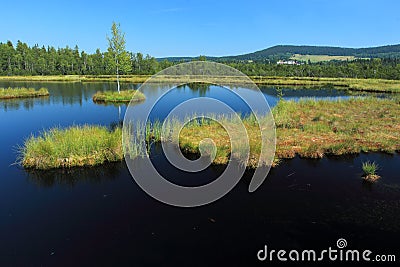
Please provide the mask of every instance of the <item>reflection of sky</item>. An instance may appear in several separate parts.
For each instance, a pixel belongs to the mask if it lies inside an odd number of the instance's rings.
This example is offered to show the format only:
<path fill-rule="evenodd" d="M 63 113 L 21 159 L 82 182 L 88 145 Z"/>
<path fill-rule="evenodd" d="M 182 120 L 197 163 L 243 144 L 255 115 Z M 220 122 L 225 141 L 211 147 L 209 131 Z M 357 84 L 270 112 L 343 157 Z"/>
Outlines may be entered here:
<path fill-rule="evenodd" d="M 165 118 L 174 107 L 187 100 L 198 97 L 208 97 L 217 99 L 229 105 L 237 112 L 244 114 L 248 114 L 250 110 L 246 103 L 236 94 L 240 94 L 245 99 L 255 99 L 259 97 L 259 93 L 255 90 L 244 88 L 227 89 L 219 86 L 210 85 L 208 90 L 191 90 L 188 86 L 184 86 L 171 90 L 159 99 L 152 110 L 150 118 L 153 119 L 156 117 L 161 118 Z M 331 89 L 322 89 L 318 90 L 312 89 L 291 89 L 287 88 L 282 90 L 283 98 L 287 100 L 298 100 L 305 97 L 316 99 L 326 99 L 333 100 L 339 98 L 348 98 L 349 96 L 346 91 Z M 134 107 L 135 114 L 141 114 L 146 110 L 150 110 L 152 103 L 170 88 L 162 88 L 153 85 L 142 88 L 147 98 L 146 103 Z M 271 108 L 278 103 L 277 90 L 273 87 L 261 87 L 261 91 Z M 267 112 L 264 105 L 261 102 L 254 110 L 260 114 Z M 191 113 L 199 111 L 199 107 L 193 107 L 193 110 L 187 107 L 187 112 Z M 210 107 L 210 109 L 215 110 L 215 107 Z"/>
<path fill-rule="evenodd" d="M 176 88 L 170 91 L 160 98 L 154 107 L 151 114 L 150 118 L 158 117 L 163 118 L 175 107 L 181 103 L 190 99 L 197 98 L 201 96 L 216 99 L 225 103 L 229 106 L 236 112 L 245 113 L 249 113 L 250 110 L 244 102 L 240 97 L 230 90 L 225 88 L 214 86 L 210 86 L 210 89 L 205 92 L 201 92 L 192 90 L 186 87 L 181 89 L 180 88 Z M 205 107 L 194 106 L 183 109 L 184 112 L 189 113 L 206 113 L 207 111 L 218 112 L 218 106 L 210 103 Z"/>

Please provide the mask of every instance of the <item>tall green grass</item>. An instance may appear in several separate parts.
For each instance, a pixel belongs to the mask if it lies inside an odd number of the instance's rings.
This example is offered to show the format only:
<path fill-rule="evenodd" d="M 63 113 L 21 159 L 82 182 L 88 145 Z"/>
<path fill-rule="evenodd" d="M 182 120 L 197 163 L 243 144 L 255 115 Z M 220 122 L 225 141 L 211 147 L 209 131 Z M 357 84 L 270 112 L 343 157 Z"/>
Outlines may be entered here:
<path fill-rule="evenodd" d="M 364 173 L 364 175 L 376 175 L 376 172 L 379 168 L 378 164 L 374 162 L 367 161 L 362 163 L 362 169 Z"/>
<path fill-rule="evenodd" d="M 107 162 L 120 161 L 123 157 L 121 138 L 121 129 L 117 128 L 111 132 L 106 127 L 84 125 L 82 126 L 74 126 L 64 129 L 58 128 L 54 128 L 44 131 L 38 137 L 32 136 L 25 140 L 24 144 L 20 149 L 20 159 L 21 163 L 25 168 L 46 169 L 77 166 L 91 166 L 100 164 Z"/>
<path fill-rule="evenodd" d="M 37 90 L 33 88 L 18 87 L 14 88 L 9 87 L 7 88 L 0 88 L 0 99 L 7 99 L 20 98 L 37 97 L 44 96 L 48 96 L 49 94 L 48 90 L 45 88 L 41 88 Z"/>
<path fill-rule="evenodd" d="M 362 163 L 362 169 L 364 173 L 363 178 L 368 181 L 373 182 L 374 182 L 380 178 L 380 176 L 376 173 L 378 169 L 379 171 L 379 166 L 377 163 L 368 161 Z"/>

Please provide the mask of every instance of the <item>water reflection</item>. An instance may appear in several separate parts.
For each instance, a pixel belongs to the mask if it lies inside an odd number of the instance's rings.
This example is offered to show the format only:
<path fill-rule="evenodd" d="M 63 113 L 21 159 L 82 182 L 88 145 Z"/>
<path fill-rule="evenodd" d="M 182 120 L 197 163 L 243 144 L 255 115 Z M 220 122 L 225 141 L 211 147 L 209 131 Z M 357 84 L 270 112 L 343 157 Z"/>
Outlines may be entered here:
<path fill-rule="evenodd" d="M 25 99 L 26 98 L 19 99 L 15 99 L 8 101 L 0 101 L 0 108 L 6 110 L 16 110 L 23 106 L 27 110 L 32 109 L 36 104 L 41 106 L 51 104 L 66 106 L 72 106 L 77 104 L 81 107 L 84 102 L 91 101 L 93 95 L 98 91 L 102 91 L 117 90 L 114 82 L 91 82 L 87 83 L 75 82 L 36 82 L 0 81 L 0 87 L 29 87 L 37 89 L 43 87 L 47 88 L 50 94 L 50 97 L 45 97 Z M 121 90 L 132 89 L 137 89 L 140 84 L 121 83 Z"/>
<path fill-rule="evenodd" d="M 198 264 L 251 265 L 256 259 L 255 253 L 267 243 L 279 248 L 325 249 L 340 237 L 348 238 L 350 245 L 393 254 L 398 248 L 398 238 L 400 231 L 400 197 L 399 154 L 362 154 L 339 158 L 331 157 L 319 160 L 293 159 L 284 161 L 271 171 L 262 187 L 252 194 L 248 194 L 248 186 L 253 174 L 249 171 L 232 191 L 219 201 L 196 209 L 171 208 L 149 197 L 133 182 L 124 162 L 103 165 L 92 168 L 74 168 L 48 171 L 22 170 L 11 164 L 15 162 L 15 147 L 32 133 L 37 134 L 42 130 L 56 126 L 67 127 L 74 124 L 98 124 L 113 128 L 121 125 L 118 115 L 120 106 L 122 117 L 125 105 L 116 106 L 105 106 L 94 104 L 91 98 L 96 91 L 115 89 L 115 83 L 19 83 L 19 86 L 48 87 L 52 95 L 48 98 L 0 101 L 0 120 L 5 127 L 0 133 L 2 144 L 0 152 L 0 197 L 0 237 L 0 266 L 61 265 L 115 265 L 115 260 L 126 265 L 177 265 L 176 258 L 185 263 L 193 261 L 193 256 L 204 255 L 196 258 Z M 207 183 L 224 170 L 217 165 L 191 180 L 184 173 L 171 169 L 160 152 L 152 154 L 152 162 L 165 173 L 170 181 L 189 186 Z M 364 184 L 361 178 L 361 164 L 368 160 L 377 162 L 381 167 L 379 174 L 382 178 L 375 184 Z M 283 91 L 285 97 L 299 98 L 303 96 L 322 97 L 324 93 L 344 98 L 345 91 L 289 89 Z M 201 88 L 183 92 L 186 98 L 188 94 L 221 95 L 225 92 L 212 84 L 209 89 Z M 154 83 L 146 93 L 146 98 L 157 97 L 166 90 Z M 166 96 L 165 106 L 172 106 L 180 96 L 179 89 Z M 265 96 L 276 100 L 276 87 L 262 87 Z M 18 83 L 1 82 L 0 86 L 14 86 Z M 139 109 L 147 104 L 146 101 L 134 107 Z M 102 198 L 106 194 L 113 197 Z"/>
<path fill-rule="evenodd" d="M 65 169 L 39 170 L 26 170 L 28 180 L 34 184 L 41 187 L 52 187 L 58 185 L 73 187 L 80 183 L 92 183 L 99 184 L 105 181 L 111 180 L 115 180 L 120 174 L 121 170 L 124 166 L 124 162 L 120 162 L 116 163 L 109 163 L 98 166 L 92 167 L 77 167 Z"/>
<path fill-rule="evenodd" d="M 45 106 L 51 104 L 66 106 L 70 106 L 77 105 L 83 107 L 85 102 L 92 101 L 92 96 L 98 91 L 103 91 L 116 90 L 115 82 L 30 82 L 6 81 L 0 81 L 0 87 L 30 87 L 38 89 L 42 87 L 47 87 L 51 96 L 45 97 L 29 99 L 0 100 L 0 109 L 7 111 L 22 109 L 31 110 L 36 106 Z M 300 88 L 272 86 L 259 86 L 271 107 L 275 106 L 279 99 L 278 94 L 281 92 L 284 99 L 289 100 L 297 100 L 301 98 L 329 99 L 346 98 L 353 96 L 364 96 L 373 95 L 379 97 L 387 97 L 387 94 L 378 94 L 346 91 L 330 87 L 316 88 Z M 199 83 L 190 83 L 176 87 L 178 91 L 182 91 L 181 97 L 190 90 L 190 95 L 197 97 L 202 97 L 207 96 L 212 97 L 218 94 L 219 86 L 211 84 Z M 150 98 L 159 97 L 167 88 L 171 88 L 173 85 L 159 84 L 146 84 L 146 98 Z M 121 83 L 122 90 L 129 89 L 138 89 L 141 84 L 125 83 Z M 252 91 L 245 88 L 233 86 L 226 87 L 231 90 L 243 90 Z M 123 104 L 101 104 L 97 103 L 97 105 L 118 106 L 123 110 Z M 136 105 L 143 103 L 139 101 Z"/>
<path fill-rule="evenodd" d="M 0 110 L 4 110 L 5 112 L 9 111 L 18 110 L 22 108 L 26 110 L 31 110 L 36 105 L 45 106 L 43 105 L 48 105 L 50 102 L 50 97 L 48 96 L 44 96 L 46 97 L 30 98 L 12 99 L 0 100 Z"/>
<path fill-rule="evenodd" d="M 210 90 L 210 84 L 202 83 L 187 83 L 189 84 L 182 85 L 177 87 L 177 89 L 181 89 L 186 90 L 184 89 L 188 88 L 194 92 L 198 92 L 198 94 L 200 97 L 204 97 Z"/>

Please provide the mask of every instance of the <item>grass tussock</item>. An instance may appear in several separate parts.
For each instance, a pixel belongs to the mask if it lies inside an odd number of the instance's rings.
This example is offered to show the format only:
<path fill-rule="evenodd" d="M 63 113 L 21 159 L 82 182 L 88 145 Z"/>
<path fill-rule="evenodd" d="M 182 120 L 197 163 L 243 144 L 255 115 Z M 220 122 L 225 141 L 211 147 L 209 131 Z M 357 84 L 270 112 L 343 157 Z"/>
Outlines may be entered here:
<path fill-rule="evenodd" d="M 141 101 L 145 100 L 145 95 L 141 92 L 137 90 L 123 90 L 119 92 L 115 91 L 112 91 L 98 92 L 94 95 L 93 96 L 93 101 L 96 102 L 114 102 L 112 103 L 124 102 L 128 103 L 132 100 L 133 101 Z"/>
<path fill-rule="evenodd" d="M 106 127 L 83 125 L 85 126 L 74 126 L 65 129 L 55 128 L 42 132 L 38 137 L 32 136 L 28 138 L 20 149 L 21 161 L 22 166 L 26 168 L 42 169 L 46 169 L 77 166 L 92 166 L 101 164 L 105 162 L 110 162 L 119 161 L 123 159 L 121 139 L 121 131 L 120 127 L 111 132 Z"/>
<path fill-rule="evenodd" d="M 364 171 L 363 179 L 369 182 L 373 182 L 377 181 L 380 177 L 380 176 L 376 174 L 376 171 L 379 170 L 379 166 L 377 163 L 368 161 L 367 162 L 363 162 L 362 167 L 363 173 Z"/>
<path fill-rule="evenodd" d="M 0 99 L 6 99 L 23 98 L 38 97 L 45 96 L 49 96 L 49 91 L 45 88 L 41 88 L 37 90 L 33 88 L 28 88 L 22 87 L 14 88 L 8 87 L 10 88 L 0 88 Z"/>

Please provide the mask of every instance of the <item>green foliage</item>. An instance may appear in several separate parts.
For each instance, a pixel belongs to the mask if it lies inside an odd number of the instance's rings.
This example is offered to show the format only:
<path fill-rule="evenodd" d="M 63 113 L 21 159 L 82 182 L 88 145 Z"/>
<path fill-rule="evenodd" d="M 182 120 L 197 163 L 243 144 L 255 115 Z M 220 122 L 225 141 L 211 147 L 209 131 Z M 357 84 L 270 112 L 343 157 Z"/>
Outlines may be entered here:
<path fill-rule="evenodd" d="M 277 87 L 276 90 L 278 99 L 280 100 L 278 101 L 282 101 L 284 96 L 283 89 L 281 87 Z"/>
<path fill-rule="evenodd" d="M 17 75 L 95 75 L 116 74 L 116 68 L 114 68 L 113 58 L 109 51 L 101 52 L 98 48 L 94 54 L 89 54 L 81 50 L 76 46 L 73 49 L 68 46 L 64 48 L 56 48 L 49 46 L 48 47 L 35 45 L 31 48 L 25 43 L 18 41 L 15 48 L 9 40 L 7 43 L 0 43 L 0 75 L 6 76 Z M 148 55 L 137 60 L 136 55 L 127 51 L 121 54 L 120 59 L 120 74 L 153 74 L 160 69 L 160 64 L 163 68 L 168 67 L 172 63 L 158 63 L 156 59 Z"/>
<path fill-rule="evenodd" d="M 335 78 L 378 79 L 400 80 L 400 58 L 386 58 L 379 61 L 375 59 L 359 59 L 352 61 L 334 61 L 322 62 L 299 65 L 280 65 L 267 61 L 254 62 L 238 61 L 222 61 L 220 62 L 225 63 L 232 67 L 237 69 L 250 76 L 263 76 L 286 77 L 312 77 L 318 78 L 322 77 Z"/>
<path fill-rule="evenodd" d="M 207 59 L 205 55 L 200 55 L 197 60 L 200 61 L 206 61 Z"/>
<path fill-rule="evenodd" d="M 106 55 L 105 53 L 105 58 L 107 62 L 107 67 L 112 71 L 118 74 L 126 74 L 130 72 L 132 68 L 132 66 L 130 62 L 130 58 L 129 54 L 126 50 L 125 34 L 121 32 L 120 28 L 120 24 L 113 22 L 111 29 L 111 37 L 107 37 L 108 42 L 109 46 Z"/>
<path fill-rule="evenodd" d="M 307 46 L 285 45 L 278 45 L 266 49 L 251 53 L 237 56 L 225 57 L 226 59 L 235 60 L 251 60 L 255 61 L 260 60 L 273 60 L 277 56 L 281 58 L 287 57 L 286 59 L 294 54 L 311 55 L 318 55 L 341 56 L 353 56 L 365 58 L 366 57 L 376 58 L 377 57 L 387 58 L 400 57 L 400 45 L 392 45 L 376 47 L 364 48 L 347 48 L 337 47 L 315 46 Z"/>
<path fill-rule="evenodd" d="M 106 36 L 109 44 L 107 54 L 106 52 L 105 57 L 107 64 L 107 66 L 110 71 L 115 71 L 117 80 L 117 87 L 119 93 L 120 89 L 119 76 L 121 74 L 125 74 L 130 72 L 132 68 L 130 61 L 130 57 L 125 47 L 126 43 L 125 38 L 125 34 L 121 32 L 120 28 L 120 24 L 113 22 L 111 29 L 111 37 Z"/>

